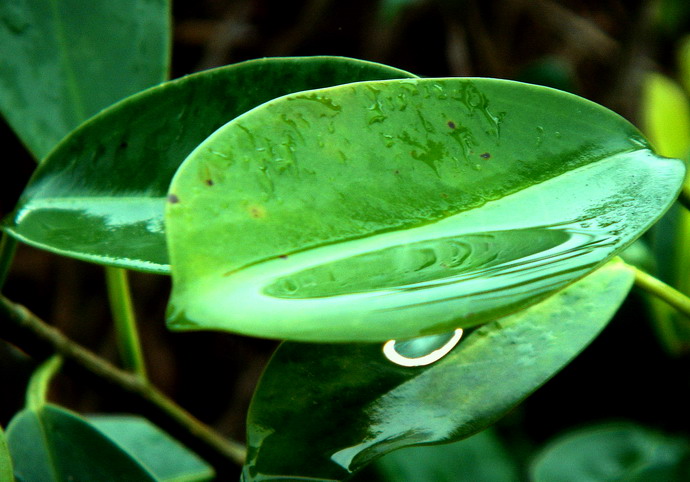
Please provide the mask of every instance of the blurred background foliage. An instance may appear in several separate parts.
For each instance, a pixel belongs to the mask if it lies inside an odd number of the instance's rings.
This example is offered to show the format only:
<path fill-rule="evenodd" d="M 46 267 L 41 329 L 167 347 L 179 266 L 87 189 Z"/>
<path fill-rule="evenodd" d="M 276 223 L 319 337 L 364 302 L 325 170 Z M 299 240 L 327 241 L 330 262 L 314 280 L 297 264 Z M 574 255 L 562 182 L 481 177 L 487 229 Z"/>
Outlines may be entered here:
<path fill-rule="evenodd" d="M 508 78 L 567 90 L 607 106 L 645 130 L 663 150 L 669 141 L 676 156 L 688 156 L 687 100 L 690 83 L 690 3 L 686 0 L 353 0 L 345 3 L 332 0 L 174 0 L 173 5 L 174 37 L 172 78 L 209 68 L 265 56 L 341 55 L 385 63 L 426 77 L 471 76 Z M 649 307 L 639 295 L 633 295 L 603 334 L 566 369 L 500 422 L 492 433 L 466 442 L 461 457 L 452 445 L 432 453 L 425 449 L 386 461 L 363 477 L 423 481 L 412 461 L 425 460 L 435 467 L 453 468 L 427 480 L 452 480 L 457 471 L 478 470 L 476 460 L 493 460 L 488 473 L 464 472 L 470 480 L 510 480 L 526 478 L 537 453 L 549 444 L 566 453 L 586 435 L 610 448 L 614 460 L 665 467 L 669 464 L 655 450 L 687 462 L 687 450 L 675 442 L 690 436 L 688 335 L 668 333 L 687 322 L 656 312 L 657 323 L 650 323 Z M 134 273 L 132 283 L 151 380 L 204 421 L 237 440 L 244 440 L 244 419 L 253 388 L 277 342 L 216 333 L 169 333 L 162 322 L 169 289 L 169 278 Z M 80 343 L 113 360 L 117 357 L 102 271 L 100 267 L 20 246 L 5 291 L 8 297 L 26 305 Z M 4 123 L 0 127 L 5 169 L 0 178 L 0 216 L 8 216 L 34 167 L 34 161 Z M 24 388 L 34 363 L 17 350 L 0 341 L 0 425 L 4 425 L 22 405 Z M 54 385 L 51 397 L 55 402 L 81 412 L 127 411 L 127 407 L 107 393 L 63 376 Z M 683 215 L 675 212 L 641 256 L 654 264 L 654 251 L 660 275 L 668 281 L 690 283 L 687 267 L 671 265 L 679 258 L 662 258 L 677 239 Z M 654 85 L 672 83 L 659 91 L 667 106 L 656 111 L 671 141 L 653 131 L 660 121 L 649 120 L 651 108 Z M 576 433 L 574 441 L 551 442 L 566 432 L 609 421 L 625 421 L 627 425 L 601 428 L 593 434 Z M 541 454 L 531 475 L 549 474 L 549 456 Z M 627 455 L 617 448 L 626 437 L 641 437 L 644 442 L 626 443 Z M 624 480 L 651 480 L 647 471 Z"/>

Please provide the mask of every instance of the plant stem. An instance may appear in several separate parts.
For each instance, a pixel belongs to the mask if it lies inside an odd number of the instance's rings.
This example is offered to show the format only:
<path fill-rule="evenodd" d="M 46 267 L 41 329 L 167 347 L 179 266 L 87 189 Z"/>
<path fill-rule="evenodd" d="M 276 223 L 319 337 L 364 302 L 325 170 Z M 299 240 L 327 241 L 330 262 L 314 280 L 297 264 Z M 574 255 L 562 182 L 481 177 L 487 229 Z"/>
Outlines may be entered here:
<path fill-rule="evenodd" d="M 0 292 L 1 292 L 8 274 L 14 255 L 16 249 L 17 241 L 6 233 L 3 231 L 0 241 Z"/>
<path fill-rule="evenodd" d="M 630 269 L 634 272 L 636 285 L 650 294 L 662 300 L 677 310 L 684 315 L 690 318 L 690 299 L 682 293 L 658 279 L 639 269 L 633 266 L 628 265 Z"/>
<path fill-rule="evenodd" d="M 105 269 L 108 292 L 111 310 L 115 324 L 116 334 L 120 355 L 125 368 L 143 379 L 147 378 L 145 363 L 138 334 L 137 327 L 126 270 L 121 268 L 107 267 Z"/>
<path fill-rule="evenodd" d="M 216 468 L 218 473 L 227 472 L 228 462 L 242 465 L 246 456 L 246 449 L 242 444 L 225 438 L 211 428 L 199 421 L 151 384 L 136 375 L 118 368 L 87 349 L 74 342 L 36 316 L 23 306 L 15 303 L 0 294 L 0 337 L 15 345 L 32 356 L 41 360 L 57 353 L 77 368 L 117 388 L 119 392 L 131 395 L 148 407 L 161 419 L 165 421 L 172 435 L 185 442 Z"/>

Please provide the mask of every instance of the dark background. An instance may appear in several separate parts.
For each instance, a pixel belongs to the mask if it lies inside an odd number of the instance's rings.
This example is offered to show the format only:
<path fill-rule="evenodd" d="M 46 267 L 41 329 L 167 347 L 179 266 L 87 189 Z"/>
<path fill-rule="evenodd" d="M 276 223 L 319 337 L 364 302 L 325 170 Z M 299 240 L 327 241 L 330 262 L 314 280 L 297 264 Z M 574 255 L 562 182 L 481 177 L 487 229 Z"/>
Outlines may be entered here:
<path fill-rule="evenodd" d="M 690 1 L 649 2 L 614 0 L 568 1 L 517 0 L 492 1 L 456 0 L 376 1 L 176 0 L 173 7 L 174 28 L 173 77 L 221 65 L 264 56 L 340 55 L 382 62 L 424 76 L 476 76 L 505 78 L 544 84 L 573 92 L 605 105 L 636 123 L 641 80 L 645 71 L 657 70 L 674 77 L 676 45 L 681 35 L 690 31 Z M 663 351 L 645 317 L 645 307 L 634 293 L 606 331 L 577 359 L 498 425 L 516 456 L 528 458 L 532 449 L 562 431 L 603 420 L 632 420 L 675 434 L 690 433 L 689 356 L 671 357 Z M 244 418 L 255 382 L 277 343 L 221 333 L 169 333 L 163 323 L 170 283 L 166 277 L 133 273 L 131 280 L 150 375 L 154 383 L 197 416 L 235 439 L 244 440 Z M 117 360 L 102 271 L 100 267 L 20 246 L 4 294 L 23 304 L 79 342 L 111 360 Z M 33 161 L 7 126 L 1 123 L 0 136 L 4 169 L 0 175 L 0 216 L 8 216 L 33 169 Z M 34 363 L 17 350 L 0 341 L 0 423 L 4 426 L 23 403 L 23 390 Z M 80 381 L 63 376 L 53 386 L 52 400 L 81 412 L 123 410 L 116 399 Z"/>

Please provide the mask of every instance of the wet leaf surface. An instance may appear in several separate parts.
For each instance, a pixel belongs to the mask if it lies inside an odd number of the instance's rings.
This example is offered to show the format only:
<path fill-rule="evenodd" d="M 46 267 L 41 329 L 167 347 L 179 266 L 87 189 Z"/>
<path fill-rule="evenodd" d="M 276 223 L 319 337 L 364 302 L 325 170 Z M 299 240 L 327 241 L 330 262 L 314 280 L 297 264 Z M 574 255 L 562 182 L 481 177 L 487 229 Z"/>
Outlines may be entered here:
<path fill-rule="evenodd" d="M 170 180 L 186 156 L 212 132 L 233 118 L 262 103 L 287 93 L 363 80 L 409 77 L 408 73 L 374 63 L 335 57 L 313 57 L 309 58 L 275 58 L 251 61 L 199 73 L 155 87 L 125 100 L 106 110 L 73 132 L 41 165 L 24 192 L 12 217 L 6 224 L 8 232 L 25 243 L 60 254 L 100 263 L 140 270 L 164 273 L 169 271 L 163 223 L 164 206 Z M 215 172 L 202 170 L 198 174 L 205 185 L 213 180 Z"/>
<path fill-rule="evenodd" d="M 313 344 L 286 342 L 280 346 L 265 371 L 252 401 L 248 417 L 248 460 L 244 472 L 245 480 L 273 480 L 279 477 L 302 477 L 320 480 L 342 480 L 382 455 L 405 446 L 460 440 L 482 430 L 493 423 L 556 373 L 592 341 L 606 325 L 626 296 L 632 284 L 633 275 L 621 262 L 613 262 L 552 297 L 524 311 L 480 327 L 464 338 L 455 349 L 436 363 L 424 367 L 408 368 L 391 363 L 383 355 L 380 344 Z"/>
<path fill-rule="evenodd" d="M 531 305 L 588 273 L 631 243 L 659 217 L 675 198 L 684 174 L 683 162 L 655 156 L 639 132 L 616 114 L 586 100 L 551 89 L 502 80 L 457 78 L 453 79 L 410 79 L 363 83 L 289 95 L 247 112 L 213 134 L 189 156 L 172 181 L 166 218 L 174 281 L 168 316 L 173 329 L 220 329 L 256 336 L 306 341 L 381 341 L 427 335 L 480 324 Z"/>

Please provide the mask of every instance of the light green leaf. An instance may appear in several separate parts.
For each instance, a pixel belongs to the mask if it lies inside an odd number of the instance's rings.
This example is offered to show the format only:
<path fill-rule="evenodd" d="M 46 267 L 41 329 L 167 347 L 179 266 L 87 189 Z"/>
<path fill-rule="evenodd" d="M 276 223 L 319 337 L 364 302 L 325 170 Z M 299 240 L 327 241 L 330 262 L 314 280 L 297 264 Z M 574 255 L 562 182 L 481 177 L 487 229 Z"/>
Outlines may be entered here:
<path fill-rule="evenodd" d="M 87 122 L 63 141 L 38 169 L 22 196 L 14 214 L 5 229 L 17 239 L 39 248 L 89 261 L 140 270 L 164 273 L 169 271 L 163 224 L 165 198 L 171 178 L 186 156 L 213 131 L 235 117 L 262 103 L 287 93 L 363 80 L 409 77 L 408 73 L 378 64 L 339 57 L 312 57 L 308 58 L 274 58 L 251 61 L 203 72 L 166 83 L 124 100 Z M 196 175 L 204 181 L 216 174 L 202 169 Z"/>
<path fill-rule="evenodd" d="M 361 83 L 289 95 L 265 104 L 233 120 L 204 141 L 185 161 L 172 181 L 165 219 L 173 271 L 173 293 L 168 312 L 171 329 L 221 329 L 256 336 L 306 341 L 380 341 L 418 336 L 472 326 L 515 312 L 546 297 L 589 272 L 634 241 L 675 199 L 684 175 L 683 162 L 656 157 L 638 131 L 616 114 L 581 98 L 552 89 L 496 79 L 409 79 Z"/>
<path fill-rule="evenodd" d="M 117 416 L 98 415 L 89 417 L 89 422 L 131 456 L 139 461 L 155 476 L 157 481 L 178 482 L 206 481 L 213 479 L 214 472 L 212 468 L 170 436 L 142 417 L 125 415 Z"/>
<path fill-rule="evenodd" d="M 657 149 L 658 153 L 664 156 L 684 159 L 690 151 L 690 105 L 687 97 L 680 86 L 669 78 L 657 73 L 648 73 L 643 84 L 642 103 L 641 109 L 643 129 Z"/>
<path fill-rule="evenodd" d="M 26 392 L 26 408 L 39 409 L 46 404 L 49 387 L 52 380 L 59 371 L 62 365 L 62 358 L 58 355 L 54 355 L 46 361 L 41 364 L 33 373 L 28 384 Z"/>
<path fill-rule="evenodd" d="M 14 479 L 12 463 L 7 444 L 4 432 L 0 425 L 0 480 L 8 482 L 14 482 Z"/>
<path fill-rule="evenodd" d="M 660 482 L 690 480 L 690 448 L 686 441 L 666 436 L 636 425 L 627 424 L 605 424 L 574 431 L 559 438 L 547 446 L 536 458 L 531 468 L 532 480 L 536 482 L 572 482 L 595 481 Z"/>
<path fill-rule="evenodd" d="M 520 480 L 517 467 L 493 431 L 487 430 L 461 441 L 450 444 L 411 447 L 395 451 L 382 457 L 373 465 L 384 481 L 391 482 L 407 481 L 422 482 L 455 482 L 462 480 L 477 482 L 516 482 Z"/>
<path fill-rule="evenodd" d="M 81 0 L 11 0 L 0 2 L 0 110 L 36 159 L 41 159 L 69 132 L 86 119 L 116 101 L 164 80 L 168 70 L 170 34 L 169 0 L 91 0 L 86 4 Z"/>
<path fill-rule="evenodd" d="M 126 482 L 155 481 L 154 477 L 136 461 L 78 415 L 47 403 L 39 408 L 23 410 L 12 419 L 7 430 L 7 441 L 14 465 L 14 473 L 19 480 L 49 482 L 88 481 L 119 481 Z"/>
<path fill-rule="evenodd" d="M 244 474 L 245 480 L 272 480 L 279 477 L 302 477 L 309 479 L 342 480 L 380 456 L 406 446 L 460 440 L 480 431 L 492 424 L 561 369 L 596 337 L 619 307 L 632 285 L 633 273 L 622 262 L 613 262 L 533 307 L 476 329 L 460 342 L 454 350 L 434 364 L 411 368 L 395 365 L 383 356 L 380 344 L 311 344 L 288 342 L 282 344 L 274 355 L 261 379 L 251 404 L 248 416 L 248 456 Z"/>

